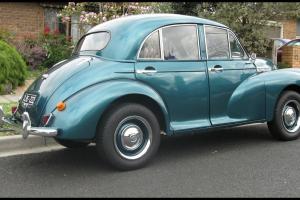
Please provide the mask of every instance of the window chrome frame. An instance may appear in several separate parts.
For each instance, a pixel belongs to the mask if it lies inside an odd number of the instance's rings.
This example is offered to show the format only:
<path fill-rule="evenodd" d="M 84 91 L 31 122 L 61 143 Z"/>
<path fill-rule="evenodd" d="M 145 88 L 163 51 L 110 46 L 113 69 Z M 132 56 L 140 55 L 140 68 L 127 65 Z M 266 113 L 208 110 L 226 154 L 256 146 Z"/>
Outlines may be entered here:
<path fill-rule="evenodd" d="M 236 36 L 234 32 L 230 29 L 225 27 L 221 27 L 213 25 L 209 25 L 205 24 L 203 25 L 204 33 L 205 46 L 206 54 L 206 59 L 209 60 L 242 60 L 249 59 L 249 56 L 247 52 L 241 44 L 239 40 Z M 227 34 L 227 39 L 229 51 L 230 58 L 226 59 L 209 59 L 208 57 L 207 40 L 206 27 L 212 27 L 214 28 L 226 30 Z M 237 40 L 238 43 L 242 49 L 244 53 L 244 56 L 242 57 L 232 57 L 230 44 L 229 39 L 229 31 L 233 36 L 235 40 Z M 247 56 L 247 58 L 244 57 Z"/>
<path fill-rule="evenodd" d="M 201 60 L 200 44 L 199 31 L 199 24 L 192 23 L 190 24 L 173 24 L 164 26 L 157 29 L 151 32 L 142 42 L 139 48 L 137 55 L 137 61 L 151 61 L 149 60 L 158 61 L 197 61 Z M 179 26 L 193 26 L 196 28 L 197 46 L 198 53 L 197 54 L 198 58 L 196 59 L 188 60 L 190 59 L 184 60 L 166 60 L 164 57 L 164 48 L 163 41 L 162 37 L 163 37 L 162 33 L 162 29 L 170 27 L 176 27 Z M 156 31 L 160 32 L 159 33 L 159 44 L 160 48 L 161 56 L 160 58 L 139 58 L 140 52 L 146 40 Z"/>

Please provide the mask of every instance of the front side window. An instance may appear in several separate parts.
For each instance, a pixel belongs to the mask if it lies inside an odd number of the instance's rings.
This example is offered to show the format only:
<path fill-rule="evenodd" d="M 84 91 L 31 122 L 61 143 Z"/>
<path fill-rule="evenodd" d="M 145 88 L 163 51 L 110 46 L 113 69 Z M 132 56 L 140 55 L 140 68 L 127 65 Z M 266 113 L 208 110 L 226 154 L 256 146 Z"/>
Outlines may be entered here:
<path fill-rule="evenodd" d="M 244 56 L 244 52 L 242 48 L 238 42 L 235 38 L 232 33 L 229 33 L 229 38 L 230 46 L 231 54 L 232 58 L 243 58 Z"/>
<path fill-rule="evenodd" d="M 228 59 L 230 58 L 229 47 L 228 43 L 227 30 L 213 27 L 207 26 L 209 27 L 205 27 L 206 40 L 208 59 Z"/>
<path fill-rule="evenodd" d="M 95 33 L 92 33 L 85 36 L 80 40 L 78 44 L 75 52 L 78 53 L 81 51 L 99 51 L 105 48 L 108 43 L 110 39 L 110 34 L 107 32 L 99 32 Z"/>
<path fill-rule="evenodd" d="M 161 58 L 160 44 L 159 41 L 159 33 L 160 32 L 156 31 L 153 33 L 147 38 L 142 47 L 139 56 L 139 58 L 144 59 L 157 59 Z"/>
<path fill-rule="evenodd" d="M 197 35 L 197 26 L 191 25 L 184 25 L 180 26 L 174 26 L 166 27 L 162 29 L 163 46 L 164 52 L 164 59 L 167 60 L 198 60 L 199 58 L 198 40 Z"/>

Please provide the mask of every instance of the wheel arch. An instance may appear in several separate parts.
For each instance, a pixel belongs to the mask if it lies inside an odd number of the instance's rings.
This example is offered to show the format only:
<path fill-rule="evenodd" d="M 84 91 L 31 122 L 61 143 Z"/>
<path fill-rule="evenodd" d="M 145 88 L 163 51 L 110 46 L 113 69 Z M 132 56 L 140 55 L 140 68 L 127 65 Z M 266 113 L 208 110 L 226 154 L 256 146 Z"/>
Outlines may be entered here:
<path fill-rule="evenodd" d="M 158 102 L 155 101 L 155 100 L 148 96 L 143 94 L 127 94 L 125 95 L 120 97 L 116 99 L 112 102 L 110 104 L 103 112 L 103 113 L 100 117 L 99 121 L 98 126 L 102 123 L 106 115 L 114 108 L 124 103 L 136 103 L 144 106 L 150 109 L 156 117 L 159 123 L 161 131 L 167 133 L 169 132 L 167 122 L 167 120 L 163 111 L 161 107 Z"/>
<path fill-rule="evenodd" d="M 112 80 L 93 85 L 77 93 L 66 100 L 67 107 L 63 112 L 53 111 L 55 117 L 50 126 L 57 127 L 60 131 L 59 138 L 63 139 L 94 140 L 95 136 L 96 136 L 100 120 L 103 119 L 103 115 L 109 110 L 111 106 L 117 103 L 129 101 L 140 103 L 151 107 L 155 111 L 151 110 L 157 115 L 161 126 L 166 133 L 170 135 L 173 133 L 170 124 L 167 106 L 160 95 L 150 87 L 140 82 L 133 80 L 121 79 L 123 80 Z"/>
<path fill-rule="evenodd" d="M 276 100 L 271 103 L 270 102 L 268 107 L 267 105 L 267 116 L 266 114 L 267 121 L 272 121 L 274 117 L 274 111 L 277 104 L 280 98 L 284 92 L 288 91 L 292 91 L 296 92 L 300 94 L 300 85 L 296 84 L 297 83 L 294 83 L 290 84 L 284 87 L 280 90 L 276 96 Z M 271 94 L 270 96 L 269 94 L 269 100 L 270 98 Z M 268 98 L 267 97 L 267 100 L 268 102 Z M 266 95 L 268 96 L 268 94 Z"/>

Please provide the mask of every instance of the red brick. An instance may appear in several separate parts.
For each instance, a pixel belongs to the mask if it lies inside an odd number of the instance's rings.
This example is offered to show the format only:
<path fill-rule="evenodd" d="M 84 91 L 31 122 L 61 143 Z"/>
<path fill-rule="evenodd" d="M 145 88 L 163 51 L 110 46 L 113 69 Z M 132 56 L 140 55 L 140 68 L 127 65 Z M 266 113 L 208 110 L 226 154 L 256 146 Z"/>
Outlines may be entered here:
<path fill-rule="evenodd" d="M 44 29 L 44 11 L 42 6 L 38 3 L 22 3 L 20 2 L 16 3 L 12 3 L 0 2 L 0 17 L 1 21 L 0 25 L 0 29 L 4 29 L 8 31 L 16 33 L 15 38 L 17 40 L 22 40 L 27 33 L 31 34 L 35 37 L 38 37 L 39 32 Z"/>

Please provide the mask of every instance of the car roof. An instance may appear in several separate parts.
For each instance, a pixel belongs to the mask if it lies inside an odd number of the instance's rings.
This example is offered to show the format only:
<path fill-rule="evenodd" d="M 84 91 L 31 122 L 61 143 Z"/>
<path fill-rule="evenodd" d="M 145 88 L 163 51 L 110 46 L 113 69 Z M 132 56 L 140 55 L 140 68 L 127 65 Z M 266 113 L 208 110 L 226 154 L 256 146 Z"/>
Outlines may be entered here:
<path fill-rule="evenodd" d="M 284 45 L 287 45 L 291 43 L 296 41 L 300 41 L 300 39 L 293 39 L 291 40 Z"/>
<path fill-rule="evenodd" d="M 291 41 L 291 39 L 279 38 L 271 38 L 274 40 L 278 40 L 286 43 L 290 41 Z"/>
<path fill-rule="evenodd" d="M 211 20 L 190 16 L 175 14 L 142 14 L 140 15 L 135 15 L 123 17 L 105 22 L 95 26 L 89 30 L 87 34 L 94 33 L 92 32 L 107 31 L 111 33 L 111 39 L 107 46 L 100 52 L 101 56 L 108 58 L 120 60 L 135 60 L 139 48 L 144 39 L 152 32 L 157 29 L 161 27 L 170 25 L 175 24 L 203 24 L 216 26 L 228 28 L 226 26 L 220 23 Z"/>

